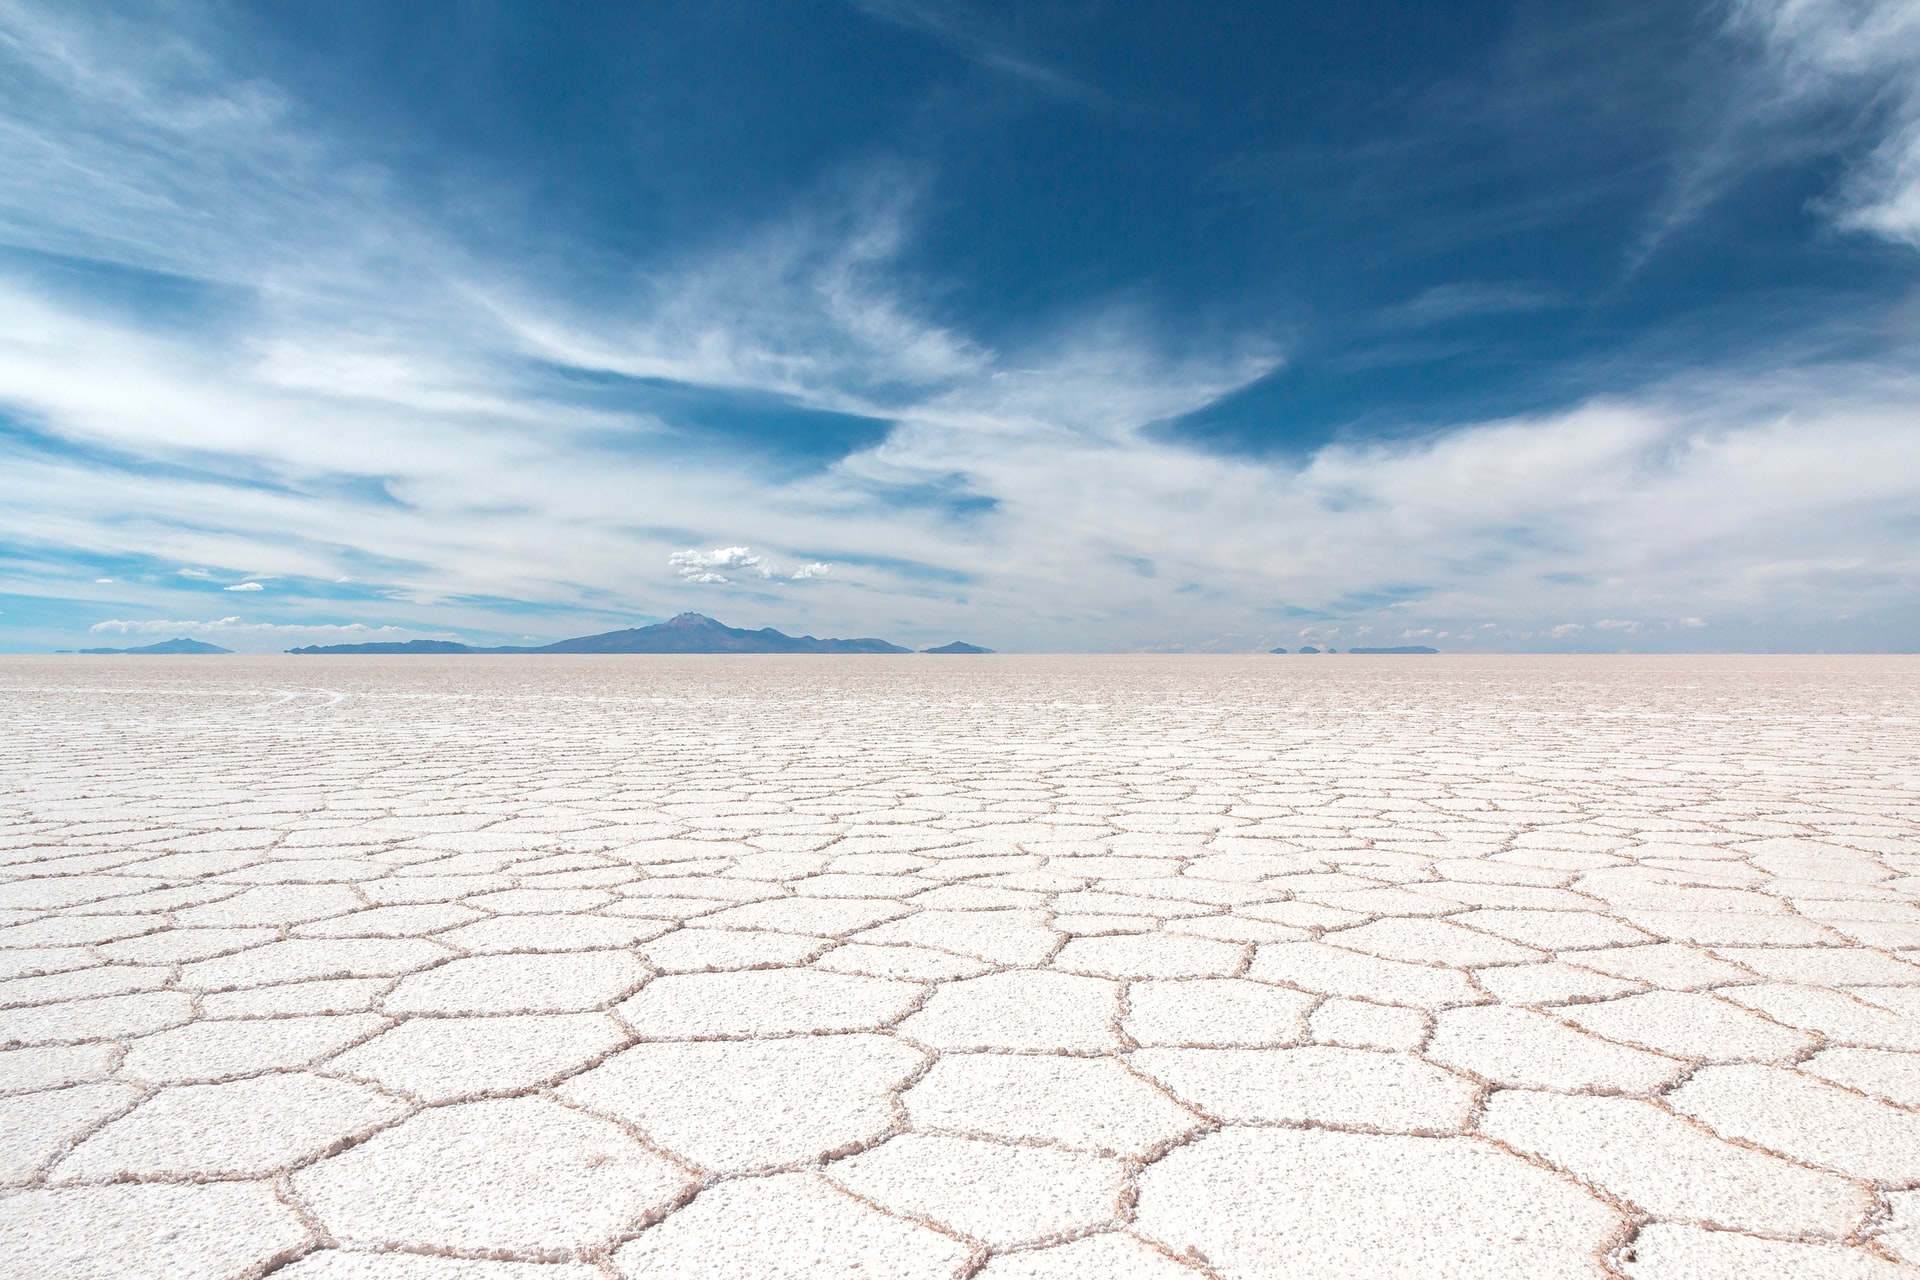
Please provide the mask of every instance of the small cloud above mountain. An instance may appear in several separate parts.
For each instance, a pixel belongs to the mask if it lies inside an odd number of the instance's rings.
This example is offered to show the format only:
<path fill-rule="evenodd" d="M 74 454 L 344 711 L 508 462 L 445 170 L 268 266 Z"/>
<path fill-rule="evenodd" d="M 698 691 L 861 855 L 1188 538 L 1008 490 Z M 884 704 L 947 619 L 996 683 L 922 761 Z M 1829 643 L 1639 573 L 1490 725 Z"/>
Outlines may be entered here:
<path fill-rule="evenodd" d="M 683 580 L 694 583 L 726 584 L 734 580 L 728 574 L 799 582 L 824 577 L 832 571 L 832 564 L 819 562 L 809 563 L 789 574 L 768 558 L 754 553 L 745 545 L 702 550 L 690 548 L 670 554 L 669 561 Z"/>
<path fill-rule="evenodd" d="M 704 551 L 696 549 L 684 549 L 669 556 L 669 561 L 684 579 L 696 582 L 728 582 L 727 572 L 749 574 L 763 578 L 774 577 L 774 569 L 765 558 L 754 554 L 745 546 L 733 546 Z"/>

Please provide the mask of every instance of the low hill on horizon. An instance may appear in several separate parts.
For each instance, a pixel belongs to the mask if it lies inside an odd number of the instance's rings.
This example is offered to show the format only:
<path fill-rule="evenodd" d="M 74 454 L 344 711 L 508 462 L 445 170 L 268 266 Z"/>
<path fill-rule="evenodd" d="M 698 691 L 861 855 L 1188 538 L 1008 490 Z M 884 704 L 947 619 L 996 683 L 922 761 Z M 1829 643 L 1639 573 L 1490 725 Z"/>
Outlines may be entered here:
<path fill-rule="evenodd" d="M 382 642 L 293 648 L 287 653 L 312 655 L 489 653 L 496 654 L 696 654 L 741 653 L 860 654 L 908 653 L 912 650 L 877 638 L 821 639 L 808 635 L 795 638 L 770 627 L 754 630 L 729 627 L 703 614 L 688 611 L 662 623 L 564 640 L 549 645 L 482 647 L 447 641 Z"/>
<path fill-rule="evenodd" d="M 454 641 L 426 640 L 414 640 L 403 642 L 373 642 L 292 648 L 285 652 L 292 654 L 460 654 L 498 651 L 477 647 Z"/>
<path fill-rule="evenodd" d="M 208 655 L 231 654 L 232 650 L 213 644 L 183 637 L 178 637 L 150 645 L 128 648 L 89 648 L 70 652 L 91 655 Z"/>

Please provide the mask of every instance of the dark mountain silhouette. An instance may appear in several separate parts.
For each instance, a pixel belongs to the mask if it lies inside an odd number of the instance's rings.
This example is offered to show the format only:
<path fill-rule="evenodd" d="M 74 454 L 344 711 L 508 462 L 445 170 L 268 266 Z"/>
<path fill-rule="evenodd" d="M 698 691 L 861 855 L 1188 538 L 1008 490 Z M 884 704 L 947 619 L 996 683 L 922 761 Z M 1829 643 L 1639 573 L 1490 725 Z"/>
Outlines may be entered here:
<path fill-rule="evenodd" d="M 754 631 L 728 627 L 705 615 L 688 612 L 659 624 L 580 637 L 536 647 L 508 646 L 485 648 L 444 641 L 420 641 L 301 647 L 287 652 L 300 654 L 510 653 L 517 654 L 685 654 L 752 653 L 854 654 L 907 653 L 911 650 L 876 638 L 820 639 L 811 636 L 791 637 L 770 627 Z"/>
<path fill-rule="evenodd" d="M 910 650 L 876 638 L 842 639 L 817 639 L 811 636 L 791 637 L 770 627 L 754 631 L 728 627 L 705 615 L 688 611 L 664 623 L 566 640 L 542 647 L 499 651 L 572 654 L 625 653 L 903 653 Z"/>
<path fill-rule="evenodd" d="M 928 654 L 993 654 L 994 650 L 959 641 L 955 641 L 946 645 L 927 648 L 919 651 Z"/>
<path fill-rule="evenodd" d="M 1435 654 L 1440 651 L 1432 647 L 1415 645 L 1414 646 L 1380 647 L 1356 647 L 1349 650 L 1349 654 L 1372 655 Z"/>
<path fill-rule="evenodd" d="M 290 649 L 287 653 L 298 654 L 440 654 L 484 652 L 488 651 L 458 642 L 430 640 L 414 640 L 405 642 L 373 642 L 324 646 L 309 646 Z"/>
<path fill-rule="evenodd" d="M 145 646 L 126 648 L 94 648 L 78 650 L 81 654 L 171 655 L 188 654 L 212 655 L 233 653 L 229 649 L 201 641 L 181 637 Z"/>
<path fill-rule="evenodd" d="M 1285 647 L 1278 647 L 1270 650 L 1269 652 L 1275 654 L 1285 654 L 1289 652 Z"/>

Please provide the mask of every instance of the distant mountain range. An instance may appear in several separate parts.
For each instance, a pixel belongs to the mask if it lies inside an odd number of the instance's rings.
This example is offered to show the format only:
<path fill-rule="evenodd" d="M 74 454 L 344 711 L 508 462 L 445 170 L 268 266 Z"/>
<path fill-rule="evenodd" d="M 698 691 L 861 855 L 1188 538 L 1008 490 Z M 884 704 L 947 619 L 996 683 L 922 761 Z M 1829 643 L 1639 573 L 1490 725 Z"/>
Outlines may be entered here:
<path fill-rule="evenodd" d="M 411 641 L 299 647 L 286 651 L 295 654 L 444 654 L 467 653 L 519 654 L 704 654 L 733 653 L 864 654 L 907 653 L 912 650 L 876 638 L 820 639 L 810 636 L 792 637 L 770 627 L 754 631 L 729 627 L 705 615 L 687 611 L 663 623 L 581 637 L 537 647 L 508 646 L 482 647 L 447 641 Z M 949 652 L 978 651 L 969 646 L 962 651 L 947 647 Z"/>
<path fill-rule="evenodd" d="M 110 655 L 161 655 L 202 654 L 207 655 L 228 654 L 234 651 L 216 645 L 182 637 L 145 646 L 126 648 L 93 648 L 77 650 L 79 654 Z"/>
<path fill-rule="evenodd" d="M 537 647 L 513 646 L 485 647 L 445 640 L 420 640 L 298 647 L 285 652 L 308 655 L 400 654 L 706 654 L 729 653 L 858 654 L 908 653 L 912 650 L 877 638 L 819 639 L 812 636 L 792 637 L 770 627 L 754 631 L 730 627 L 697 612 L 685 612 L 663 623 L 579 637 Z M 154 644 L 130 648 L 94 648 L 63 652 L 99 655 L 136 655 L 227 654 L 233 651 L 210 643 L 179 637 Z M 1434 647 L 1418 646 L 1356 647 L 1348 652 L 1360 655 L 1436 654 Z M 918 651 L 936 655 L 993 654 L 995 650 L 959 641 Z M 1317 648 L 1306 646 L 1299 653 L 1319 653 Z M 1271 652 L 1285 654 L 1286 648 L 1275 648 Z"/>

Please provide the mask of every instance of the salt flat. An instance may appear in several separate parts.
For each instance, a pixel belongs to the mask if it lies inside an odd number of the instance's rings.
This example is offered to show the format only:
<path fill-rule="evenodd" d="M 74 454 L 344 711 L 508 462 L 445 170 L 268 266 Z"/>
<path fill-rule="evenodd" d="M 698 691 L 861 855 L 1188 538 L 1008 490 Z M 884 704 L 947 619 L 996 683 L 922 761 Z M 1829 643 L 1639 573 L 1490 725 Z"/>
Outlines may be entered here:
<path fill-rule="evenodd" d="M 1920 665 L 1912 658 L 0 658 L 0 1275 L 435 1280 L 721 1277 L 1891 1277 L 1920 1275 Z"/>

